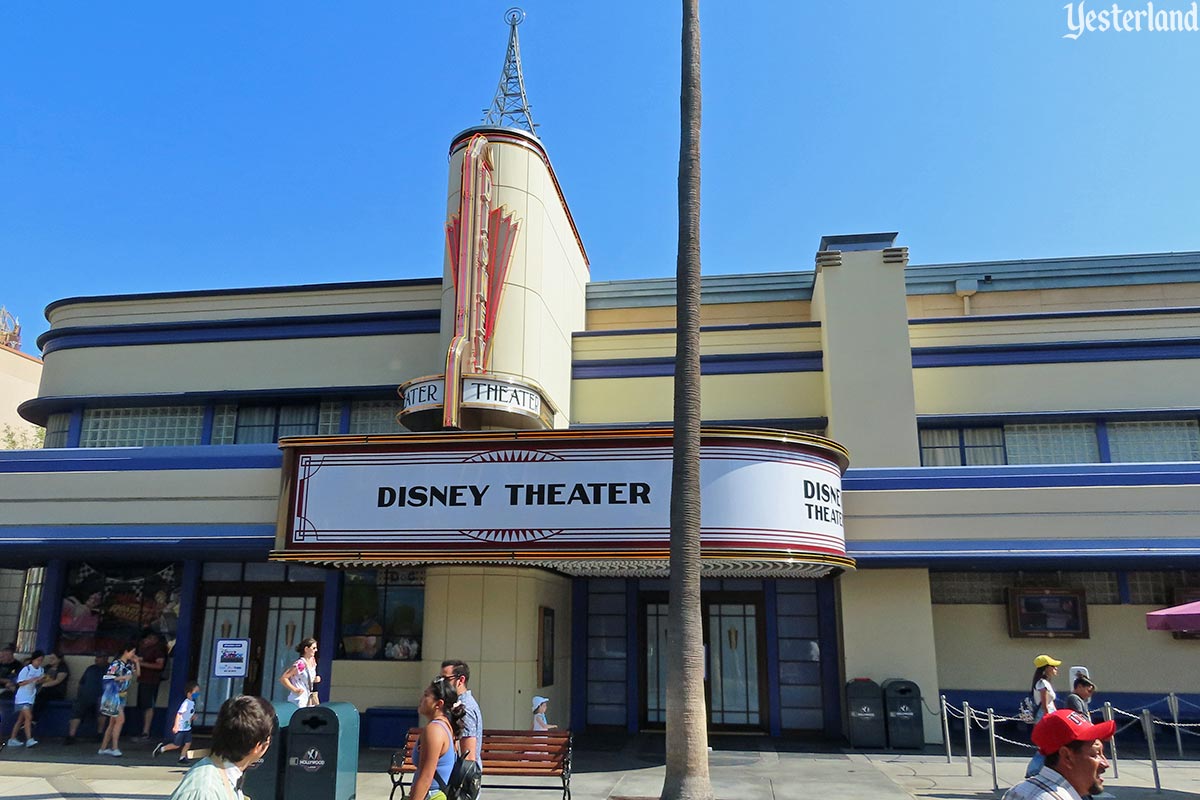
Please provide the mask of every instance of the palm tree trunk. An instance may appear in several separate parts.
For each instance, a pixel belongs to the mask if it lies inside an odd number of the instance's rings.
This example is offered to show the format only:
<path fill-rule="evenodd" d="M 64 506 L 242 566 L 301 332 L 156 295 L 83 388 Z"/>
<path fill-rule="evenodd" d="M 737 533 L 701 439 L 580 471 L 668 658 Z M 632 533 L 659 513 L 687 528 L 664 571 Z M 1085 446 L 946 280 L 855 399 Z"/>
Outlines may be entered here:
<path fill-rule="evenodd" d="M 700 392 L 700 150 L 701 98 L 699 0 L 683 0 L 681 95 L 681 136 L 678 179 L 679 225 L 677 263 L 676 354 L 674 385 L 674 444 L 670 514 L 671 535 L 666 694 L 666 774 L 661 800 L 710 800 L 713 796 L 709 775 L 707 745 L 707 718 L 704 695 L 703 625 L 700 592 L 701 545 L 700 446 L 701 397 Z"/>

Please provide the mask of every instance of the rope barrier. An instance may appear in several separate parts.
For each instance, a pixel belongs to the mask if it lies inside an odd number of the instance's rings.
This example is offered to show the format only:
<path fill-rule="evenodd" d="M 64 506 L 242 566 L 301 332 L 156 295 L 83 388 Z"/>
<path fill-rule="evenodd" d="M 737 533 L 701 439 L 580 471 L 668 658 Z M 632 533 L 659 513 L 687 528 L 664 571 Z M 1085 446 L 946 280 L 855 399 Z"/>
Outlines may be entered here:
<path fill-rule="evenodd" d="M 1012 740 L 996 734 L 995 737 L 998 740 L 1027 749 L 1037 749 L 1034 745 L 1028 743 L 1024 743 Z"/>

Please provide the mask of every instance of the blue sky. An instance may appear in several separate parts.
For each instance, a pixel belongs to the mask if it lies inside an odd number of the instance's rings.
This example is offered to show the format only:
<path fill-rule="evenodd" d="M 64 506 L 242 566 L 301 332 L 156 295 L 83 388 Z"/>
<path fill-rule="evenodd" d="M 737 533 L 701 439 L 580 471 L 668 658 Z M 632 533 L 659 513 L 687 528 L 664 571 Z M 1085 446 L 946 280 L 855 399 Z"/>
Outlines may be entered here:
<path fill-rule="evenodd" d="M 157 3 L 7 4 L 0 17 L 0 300 L 22 319 L 30 353 L 48 301 L 78 295 L 435 276 L 441 269 L 447 146 L 454 133 L 478 122 L 496 87 L 505 48 L 504 2 L 464 1 L 452 4 L 261 2 L 232 5 Z M 1200 33 L 1093 32 L 1065 40 L 1067 14 L 1060 0 L 961 2 L 709 2 L 701 4 L 704 61 L 703 260 L 705 274 L 809 269 L 821 234 L 898 230 L 915 263 L 1200 249 L 1200 113 L 1193 82 L 1200 71 Z M 593 280 L 671 276 L 675 257 L 675 178 L 678 141 L 679 8 L 676 2 L 573 3 L 527 0 L 521 34 L 526 81 L 535 117 L 590 256 Z M 1159 8 L 1190 8 L 1180 0 L 1158 0 Z"/>

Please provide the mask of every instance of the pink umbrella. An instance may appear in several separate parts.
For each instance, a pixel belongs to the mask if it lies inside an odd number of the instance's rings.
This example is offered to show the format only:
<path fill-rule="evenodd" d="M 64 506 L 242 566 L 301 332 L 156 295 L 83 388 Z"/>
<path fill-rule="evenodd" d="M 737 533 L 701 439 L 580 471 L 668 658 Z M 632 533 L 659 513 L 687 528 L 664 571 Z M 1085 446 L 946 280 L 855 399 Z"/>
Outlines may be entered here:
<path fill-rule="evenodd" d="M 1148 630 L 1164 630 L 1184 632 L 1191 631 L 1200 631 L 1200 601 L 1192 602 L 1147 613 L 1146 617 Z"/>

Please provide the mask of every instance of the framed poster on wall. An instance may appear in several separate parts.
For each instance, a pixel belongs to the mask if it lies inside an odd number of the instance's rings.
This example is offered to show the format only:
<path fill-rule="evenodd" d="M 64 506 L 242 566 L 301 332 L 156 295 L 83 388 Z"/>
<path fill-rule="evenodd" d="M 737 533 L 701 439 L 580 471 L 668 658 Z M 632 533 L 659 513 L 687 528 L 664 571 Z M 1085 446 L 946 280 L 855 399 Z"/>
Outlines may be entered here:
<path fill-rule="evenodd" d="M 551 686 L 554 682 L 554 623 L 555 613 L 553 608 L 539 606 L 538 633 L 538 656 L 537 671 L 540 687 Z"/>
<path fill-rule="evenodd" d="M 1089 638 L 1086 598 L 1084 590 L 1033 588 L 1020 587 L 1007 589 L 1009 633 L 1011 638 Z"/>

